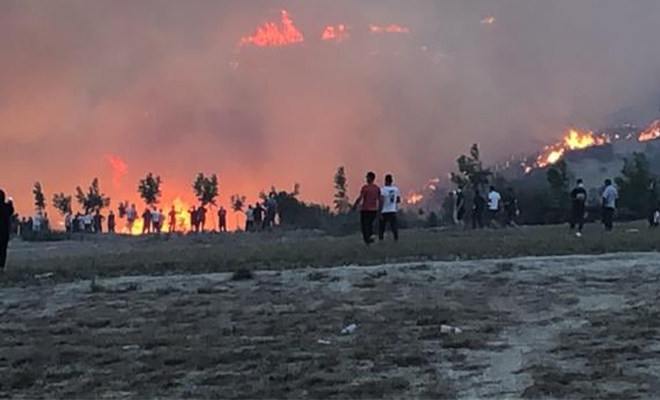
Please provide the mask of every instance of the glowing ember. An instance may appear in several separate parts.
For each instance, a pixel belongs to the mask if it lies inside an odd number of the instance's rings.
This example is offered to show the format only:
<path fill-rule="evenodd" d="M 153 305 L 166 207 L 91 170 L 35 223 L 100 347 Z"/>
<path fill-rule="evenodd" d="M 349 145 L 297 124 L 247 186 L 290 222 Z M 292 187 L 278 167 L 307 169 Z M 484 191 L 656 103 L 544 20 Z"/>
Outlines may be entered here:
<path fill-rule="evenodd" d="M 574 129 L 571 129 L 561 142 L 551 146 L 547 146 L 543 152 L 537 159 L 536 166 L 541 168 L 555 163 L 562 159 L 567 151 L 583 149 L 590 147 L 604 144 L 608 142 L 606 138 L 597 136 L 590 132 L 582 133 Z"/>
<path fill-rule="evenodd" d="M 418 193 L 412 193 L 407 197 L 406 202 L 409 205 L 415 205 L 419 203 L 423 200 L 424 196 L 422 194 Z"/>
<path fill-rule="evenodd" d="M 244 37 L 239 41 L 239 46 L 250 45 L 261 47 L 281 47 L 298 43 L 303 42 L 304 38 L 302 32 L 296 28 L 290 16 L 286 10 L 281 10 L 281 27 L 277 23 L 269 22 L 258 28 L 253 35 Z"/>
<path fill-rule="evenodd" d="M 109 160 L 112 170 L 112 180 L 114 188 L 119 188 L 121 185 L 121 181 L 124 176 L 128 174 L 128 165 L 120 157 L 112 155 L 108 155 L 107 158 Z"/>
<path fill-rule="evenodd" d="M 487 18 L 482 19 L 481 24 L 487 25 L 491 25 L 495 23 L 496 21 L 495 17 L 491 15 L 492 16 L 485 17 Z"/>
<path fill-rule="evenodd" d="M 660 138 L 660 120 L 656 120 L 638 136 L 638 141 L 643 142 L 653 140 Z"/>
<path fill-rule="evenodd" d="M 386 33 L 403 34 L 409 34 L 410 32 L 408 28 L 396 24 L 392 24 L 388 26 L 369 25 L 371 34 L 382 34 Z"/>
<path fill-rule="evenodd" d="M 348 27 L 344 24 L 340 24 L 336 26 L 327 26 L 324 30 L 322 34 L 322 40 L 327 41 L 333 41 L 339 43 L 345 41 L 349 39 Z"/>

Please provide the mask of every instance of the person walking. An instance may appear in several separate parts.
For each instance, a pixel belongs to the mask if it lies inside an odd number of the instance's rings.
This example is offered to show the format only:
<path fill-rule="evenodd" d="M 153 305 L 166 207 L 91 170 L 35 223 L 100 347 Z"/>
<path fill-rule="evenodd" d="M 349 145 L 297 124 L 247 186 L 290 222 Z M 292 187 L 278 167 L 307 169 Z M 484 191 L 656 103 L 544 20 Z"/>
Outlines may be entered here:
<path fill-rule="evenodd" d="M 353 210 L 360 206 L 360 214 L 361 228 L 363 239 L 366 245 L 373 243 L 373 225 L 378 215 L 380 209 L 381 193 L 380 188 L 374 183 L 376 176 L 374 172 L 368 172 L 366 176 L 366 183 L 361 189 L 360 195 L 356 200 L 353 206 Z"/>
<path fill-rule="evenodd" d="M 384 185 L 380 191 L 381 197 L 380 202 L 381 210 L 381 215 L 379 223 L 379 240 L 383 242 L 385 232 L 388 224 L 392 232 L 395 241 L 398 241 L 399 236 L 397 216 L 398 206 L 401 201 L 399 189 L 393 185 L 393 178 L 391 174 L 385 175 Z"/>
<path fill-rule="evenodd" d="M 584 224 L 585 208 L 587 197 L 587 192 L 584 186 L 582 179 L 578 179 L 576 183 L 576 187 L 572 190 L 571 195 L 572 206 L 570 224 L 571 232 L 577 227 L 576 236 L 581 238 Z"/>
<path fill-rule="evenodd" d="M 488 223 L 490 227 L 495 227 L 495 228 L 499 226 L 497 219 L 498 219 L 499 212 L 501 199 L 501 196 L 499 192 L 497 192 L 494 186 L 490 186 L 488 197 Z"/>
<path fill-rule="evenodd" d="M 5 196 L 6 196 L 4 191 L 0 190 L 0 272 L 4 271 L 6 265 L 7 255 L 7 250 L 10 237 L 12 218 L 15 212 L 12 199 L 11 198 L 6 201 Z"/>
<path fill-rule="evenodd" d="M 484 227 L 483 220 L 483 214 L 485 206 L 485 200 L 478 189 L 475 189 L 474 194 L 473 204 L 472 211 L 472 225 L 473 229 L 477 229 L 477 228 L 481 229 Z"/>
<path fill-rule="evenodd" d="M 606 231 L 611 231 L 613 227 L 613 219 L 616 207 L 616 201 L 618 198 L 618 192 L 616 188 L 610 179 L 605 179 L 605 188 L 603 192 L 602 197 L 603 212 L 602 221 Z"/>

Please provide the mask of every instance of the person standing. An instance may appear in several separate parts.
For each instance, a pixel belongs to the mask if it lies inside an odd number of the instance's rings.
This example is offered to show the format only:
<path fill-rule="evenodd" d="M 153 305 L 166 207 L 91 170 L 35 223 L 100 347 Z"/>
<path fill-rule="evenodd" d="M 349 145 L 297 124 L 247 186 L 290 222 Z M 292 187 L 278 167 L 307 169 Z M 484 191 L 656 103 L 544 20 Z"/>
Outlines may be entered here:
<path fill-rule="evenodd" d="M 366 176 L 366 183 L 362 188 L 359 196 L 356 200 L 353 206 L 354 210 L 360 205 L 360 214 L 361 228 L 363 239 L 366 245 L 373 243 L 373 225 L 380 209 L 381 193 L 380 188 L 376 185 L 374 183 L 376 176 L 374 172 L 368 172 Z"/>
<path fill-rule="evenodd" d="M 605 179 L 605 188 L 602 195 L 603 214 L 602 219 L 606 231 L 611 231 L 613 227 L 613 219 L 616 207 L 616 201 L 618 198 L 618 192 L 610 179 Z"/>
<path fill-rule="evenodd" d="M 490 186 L 488 197 L 488 212 L 489 220 L 488 222 L 490 227 L 498 227 L 497 219 L 498 217 L 501 199 L 501 196 L 499 192 L 497 192 L 494 186 Z"/>
<path fill-rule="evenodd" d="M 227 232 L 227 224 L 226 219 L 227 213 L 225 209 L 221 206 L 218 211 L 218 215 L 219 229 L 220 232 Z"/>
<path fill-rule="evenodd" d="M 389 224 L 393 234 L 394 240 L 398 241 L 399 236 L 398 231 L 398 223 L 397 218 L 398 206 L 401 201 L 399 189 L 393 185 L 393 177 L 389 173 L 385 178 L 384 185 L 381 189 L 381 197 L 380 201 L 381 207 L 381 216 L 379 226 L 379 239 L 380 241 L 384 240 L 384 235 L 388 224 Z"/>
<path fill-rule="evenodd" d="M 255 231 L 260 231 L 262 227 L 262 222 L 263 224 L 265 210 L 258 201 L 254 206 L 253 211 L 254 227 L 253 227 Z"/>
<path fill-rule="evenodd" d="M 462 227 L 464 224 L 464 218 L 466 210 L 465 205 L 465 197 L 463 192 L 460 188 L 456 190 L 455 198 L 454 211 L 454 222 L 456 226 Z"/>
<path fill-rule="evenodd" d="M 247 232 L 252 232 L 254 229 L 255 218 L 254 217 L 254 211 L 253 206 L 249 205 L 245 212 L 246 221 L 245 230 Z"/>
<path fill-rule="evenodd" d="M 173 204 L 168 214 L 169 219 L 168 220 L 168 232 L 173 234 L 176 230 L 176 221 L 177 213 L 175 208 Z"/>
<path fill-rule="evenodd" d="M 485 200 L 478 189 L 475 189 L 474 194 L 472 213 L 472 223 L 473 229 L 477 229 L 477 228 L 481 229 L 484 227 L 483 220 L 483 214 L 485 206 Z"/>
<path fill-rule="evenodd" d="M 519 211 L 517 198 L 513 189 L 509 187 L 506 192 L 504 203 L 504 207 L 506 222 L 506 227 L 517 227 L 516 221 Z"/>
<path fill-rule="evenodd" d="M 198 223 L 200 228 L 199 228 L 202 233 L 204 233 L 205 229 L 206 217 L 207 210 L 203 204 L 197 209 L 198 217 Z"/>
<path fill-rule="evenodd" d="M 578 179 L 576 186 L 571 193 L 572 209 L 571 213 L 570 226 L 571 232 L 577 227 L 576 236 L 581 237 L 584 224 L 585 207 L 587 198 L 587 192 L 584 186 L 582 179 Z"/>
<path fill-rule="evenodd" d="M 137 210 L 135 204 L 133 204 L 127 209 L 126 213 L 127 221 L 127 228 L 130 234 L 131 233 L 132 233 L 133 226 L 137 218 Z"/>
<path fill-rule="evenodd" d="M 109 212 L 108 219 L 108 232 L 112 234 L 114 234 L 116 229 L 116 221 L 114 212 L 112 210 Z"/>
<path fill-rule="evenodd" d="M 152 215 L 151 211 L 147 208 L 146 207 L 143 213 L 142 212 L 143 225 L 142 234 L 144 234 L 151 233 L 152 223 Z"/>
<path fill-rule="evenodd" d="M 0 189 L 0 271 L 4 271 L 6 264 L 8 243 L 10 238 L 11 224 L 12 218 L 14 214 L 14 208 L 12 199 L 5 200 L 5 192 Z"/>

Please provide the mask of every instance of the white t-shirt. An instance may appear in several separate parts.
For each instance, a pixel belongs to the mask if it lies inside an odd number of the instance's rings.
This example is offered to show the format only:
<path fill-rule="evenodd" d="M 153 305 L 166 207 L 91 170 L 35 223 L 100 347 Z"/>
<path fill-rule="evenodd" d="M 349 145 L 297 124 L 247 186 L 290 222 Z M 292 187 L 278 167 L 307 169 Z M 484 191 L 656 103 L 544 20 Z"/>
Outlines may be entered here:
<path fill-rule="evenodd" d="M 501 198 L 500 194 L 499 193 L 495 191 L 491 191 L 488 195 L 488 202 L 489 210 L 493 211 L 497 211 L 499 209 L 499 205 Z"/>
<path fill-rule="evenodd" d="M 161 219 L 161 214 L 157 211 L 153 211 L 152 214 L 152 221 L 155 223 L 159 223 Z"/>
<path fill-rule="evenodd" d="M 395 186 L 384 186 L 381 188 L 382 206 L 381 213 L 396 213 L 398 210 L 398 200 L 400 196 L 400 190 Z"/>

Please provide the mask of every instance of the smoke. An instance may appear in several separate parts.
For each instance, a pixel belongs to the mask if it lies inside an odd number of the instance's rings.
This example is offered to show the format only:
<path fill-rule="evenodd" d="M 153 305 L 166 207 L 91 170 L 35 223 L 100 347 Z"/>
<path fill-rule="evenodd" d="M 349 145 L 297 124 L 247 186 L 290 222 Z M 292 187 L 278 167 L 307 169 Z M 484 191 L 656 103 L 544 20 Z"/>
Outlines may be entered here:
<path fill-rule="evenodd" d="M 451 169 L 456 156 L 478 141 L 487 160 L 495 160 L 514 152 L 537 151 L 543 144 L 555 142 L 570 124 L 594 129 L 618 122 L 647 123 L 657 112 L 660 83 L 660 54 L 657 50 L 657 19 L 660 3 L 654 0 L 572 0 L 536 2 L 513 0 L 310 1 L 297 0 L 236 2 L 203 0 L 114 0 L 45 2 L 37 0 L 6 0 L 0 3 L 0 140 L 0 167 L 4 171 L 0 185 L 17 199 L 20 213 L 30 212 L 30 186 L 39 179 L 47 190 L 68 192 L 97 176 L 114 201 L 137 198 L 131 184 L 150 171 L 163 177 L 166 201 L 180 195 L 191 201 L 191 182 L 197 172 L 218 173 L 223 204 L 236 191 L 255 198 L 259 190 L 275 185 L 287 189 L 300 182 L 304 198 L 329 204 L 332 194 L 332 176 L 339 164 L 347 167 L 351 194 L 357 191 L 365 171 L 392 172 L 403 188 L 414 188 Z M 239 40 L 266 22 L 277 22 L 284 7 L 304 36 L 304 42 L 279 48 L 238 47 Z M 112 169 L 106 154 L 123 158 L 129 167 L 120 190 L 112 188 Z M 351 38 L 340 43 L 322 41 L 324 28 L 346 24 Z M 405 26 L 409 34 L 371 34 L 369 26 Z"/>

